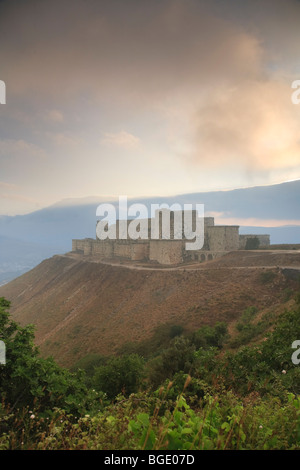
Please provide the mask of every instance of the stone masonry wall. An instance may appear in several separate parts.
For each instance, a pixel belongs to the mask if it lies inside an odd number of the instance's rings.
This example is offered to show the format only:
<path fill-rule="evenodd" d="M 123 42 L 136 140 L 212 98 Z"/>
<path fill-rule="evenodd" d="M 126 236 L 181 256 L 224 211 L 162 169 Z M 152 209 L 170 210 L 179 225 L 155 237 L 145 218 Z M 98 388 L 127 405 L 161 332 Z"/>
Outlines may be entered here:
<path fill-rule="evenodd" d="M 241 234 L 243 235 L 239 235 L 239 248 L 241 249 L 245 249 L 246 245 L 248 239 L 255 238 L 257 238 L 259 241 L 259 247 L 269 246 L 270 244 L 270 235 L 266 234 Z"/>
<path fill-rule="evenodd" d="M 92 250 L 92 254 L 98 257 L 105 258 L 110 258 L 112 257 L 114 252 L 113 247 L 113 241 L 111 240 L 105 240 L 100 243 L 96 240 L 94 240 L 93 243 Z"/>
<path fill-rule="evenodd" d="M 149 257 L 150 261 L 156 261 L 162 264 L 178 264 L 183 262 L 183 248 L 184 244 L 182 240 L 151 240 L 150 243 Z"/>
<path fill-rule="evenodd" d="M 85 239 L 79 240 L 81 239 L 75 239 L 77 240 L 72 240 L 72 251 L 82 251 L 85 255 L 87 254 L 91 254 L 91 250 L 92 244 L 94 240 L 92 239 Z"/>
<path fill-rule="evenodd" d="M 182 232 L 183 238 L 178 240 L 172 238 L 172 232 L 174 235 L 174 216 L 171 212 L 170 224 L 171 232 L 171 239 L 151 239 L 151 220 L 147 219 L 148 225 L 148 240 L 133 240 L 129 238 L 124 240 L 120 239 L 112 240 L 108 239 L 104 240 L 94 239 L 72 240 L 72 251 L 79 251 L 86 255 L 93 255 L 102 258 L 108 258 L 119 257 L 134 260 L 148 260 L 167 265 L 178 264 L 192 260 L 197 261 L 202 261 L 211 260 L 224 254 L 230 251 L 235 251 L 239 249 L 244 249 L 249 238 L 257 237 L 260 242 L 260 246 L 266 246 L 270 245 L 270 235 L 239 235 L 239 226 L 214 226 L 214 217 L 204 217 L 204 244 L 201 250 L 194 250 L 186 251 L 185 246 L 186 240 Z M 161 229 L 158 236 L 162 237 Z M 117 224 L 117 233 L 119 226 L 118 221 Z M 131 221 L 127 221 L 127 226 L 130 222 Z M 193 215 L 196 216 L 195 210 Z"/>
<path fill-rule="evenodd" d="M 113 242 L 114 252 L 114 256 L 117 257 L 121 257 L 129 259 L 131 258 L 130 240 L 116 240 L 114 241 Z"/>
<path fill-rule="evenodd" d="M 140 260 L 145 260 L 149 259 L 149 251 L 150 247 L 148 241 L 138 241 L 134 243 L 131 243 L 130 247 L 131 253 L 131 260 L 137 261 Z"/>
<path fill-rule="evenodd" d="M 212 227 L 207 227 L 208 240 L 209 246 L 209 250 L 214 252 L 229 251 L 239 250 L 239 226 L 214 226 Z"/>

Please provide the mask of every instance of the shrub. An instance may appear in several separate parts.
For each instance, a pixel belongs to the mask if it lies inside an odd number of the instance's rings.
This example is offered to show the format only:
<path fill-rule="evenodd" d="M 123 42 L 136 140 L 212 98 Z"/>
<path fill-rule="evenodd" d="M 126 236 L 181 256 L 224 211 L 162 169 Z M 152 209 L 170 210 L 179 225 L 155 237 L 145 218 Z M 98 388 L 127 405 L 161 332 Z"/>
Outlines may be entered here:
<path fill-rule="evenodd" d="M 260 275 L 260 282 L 263 284 L 271 283 L 276 278 L 277 274 L 273 271 L 267 271 L 265 272 L 261 272 Z"/>
<path fill-rule="evenodd" d="M 50 357 L 46 359 L 40 357 L 38 348 L 34 344 L 34 330 L 32 324 L 22 327 L 12 320 L 9 313 L 10 302 L 4 298 L 0 298 L 0 337 L 6 344 L 6 365 L 0 365 L 0 394 L 3 400 L 13 408 L 33 407 L 37 402 L 40 412 L 53 409 L 55 407 L 62 407 L 68 412 L 79 413 L 92 406 L 97 396 L 86 388 L 82 371 L 74 374 L 56 364 L 54 360 Z"/>
<path fill-rule="evenodd" d="M 93 384 L 96 389 L 103 392 L 111 399 L 115 398 L 119 394 L 129 395 L 132 393 L 137 392 L 144 374 L 144 360 L 136 354 L 131 354 L 120 357 L 113 357 L 108 360 L 106 364 L 95 368 L 95 372 L 92 381 Z"/>
<path fill-rule="evenodd" d="M 252 237 L 247 239 L 245 247 L 246 250 L 254 250 L 258 249 L 260 245 L 260 241 L 258 237 Z"/>
<path fill-rule="evenodd" d="M 225 342 L 228 336 L 228 328 L 226 322 L 217 322 L 213 327 L 205 325 L 189 336 L 190 341 L 193 343 L 196 349 L 214 347 L 221 348 Z"/>

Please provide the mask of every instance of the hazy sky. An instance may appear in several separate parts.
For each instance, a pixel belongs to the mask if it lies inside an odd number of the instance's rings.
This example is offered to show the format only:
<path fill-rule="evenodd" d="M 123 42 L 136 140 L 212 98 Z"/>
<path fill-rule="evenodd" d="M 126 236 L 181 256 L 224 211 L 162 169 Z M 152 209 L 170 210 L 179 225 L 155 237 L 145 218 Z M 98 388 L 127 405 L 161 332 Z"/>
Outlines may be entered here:
<path fill-rule="evenodd" d="M 300 2 L 296 0 L 96 0 L 1 0 L 0 5 L 0 79 L 6 83 L 6 104 L 0 104 L 0 214 L 17 214 L 35 210 L 65 198 L 93 196 L 154 196 L 271 184 L 300 178 L 300 106 L 292 103 L 292 82 L 300 78 Z"/>

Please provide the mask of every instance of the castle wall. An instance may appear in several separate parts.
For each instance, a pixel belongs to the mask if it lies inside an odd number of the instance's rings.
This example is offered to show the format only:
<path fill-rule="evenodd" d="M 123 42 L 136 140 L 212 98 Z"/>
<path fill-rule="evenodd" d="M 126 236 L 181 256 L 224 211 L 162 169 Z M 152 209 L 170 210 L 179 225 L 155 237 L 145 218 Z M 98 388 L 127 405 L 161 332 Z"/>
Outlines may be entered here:
<path fill-rule="evenodd" d="M 99 242 L 95 240 L 92 246 L 92 254 L 99 257 L 104 258 L 111 258 L 113 255 L 114 250 L 113 249 L 113 243 L 115 243 L 111 240 L 104 240 L 100 242 Z"/>
<path fill-rule="evenodd" d="M 149 259 L 149 243 L 150 242 L 146 241 L 145 242 L 141 242 L 131 243 L 130 248 L 131 253 L 130 254 L 131 260 L 137 261 L 140 260 L 145 260 Z"/>
<path fill-rule="evenodd" d="M 239 249 L 239 226 L 214 226 L 210 227 L 207 227 L 207 234 L 208 238 L 209 250 L 215 252 L 229 251 L 233 251 Z"/>
<path fill-rule="evenodd" d="M 266 234 L 242 234 L 240 235 L 239 236 L 239 248 L 241 249 L 245 249 L 248 238 L 249 239 L 253 238 L 257 238 L 259 241 L 259 247 L 269 246 L 270 244 L 270 235 Z"/>
<path fill-rule="evenodd" d="M 92 245 L 94 241 L 93 239 L 86 239 L 88 238 L 80 240 L 78 239 L 76 240 L 72 240 L 72 251 L 82 251 L 85 255 L 93 253 L 92 252 Z"/>
<path fill-rule="evenodd" d="M 198 261 L 202 262 L 206 261 L 210 261 L 225 255 L 228 251 L 219 251 L 213 252 L 215 251 L 201 250 L 190 251 L 190 260 L 194 261 Z"/>
<path fill-rule="evenodd" d="M 247 239 L 257 237 L 260 242 L 260 246 L 270 246 L 270 236 L 262 234 L 258 235 L 251 234 L 247 235 L 239 235 L 239 226 L 214 226 L 214 217 L 204 217 L 204 244 L 201 250 L 185 250 L 186 240 L 182 223 L 182 239 L 174 239 L 175 214 L 171 211 L 165 210 L 165 215 L 170 217 L 170 231 L 171 239 L 162 239 L 161 222 L 157 234 L 161 239 L 151 239 L 151 223 L 153 223 L 153 219 L 147 219 L 148 240 L 140 239 L 134 240 L 130 238 L 126 239 L 102 240 L 98 239 L 97 234 L 95 239 L 72 240 L 72 250 L 81 252 L 85 255 L 94 255 L 100 258 L 111 258 L 118 257 L 138 261 L 148 260 L 157 262 L 166 265 L 173 265 L 191 261 L 208 261 L 224 255 L 228 252 L 246 248 Z M 193 220 L 196 224 L 196 211 L 193 211 Z M 116 228 L 118 238 L 119 226 L 119 221 L 117 221 Z M 127 226 L 132 222 L 128 219 Z M 162 215 L 158 218 L 162 220 Z"/>
<path fill-rule="evenodd" d="M 84 240 L 73 239 L 72 242 L 72 251 L 83 251 L 83 244 Z"/>
<path fill-rule="evenodd" d="M 131 252 L 130 241 L 128 240 L 118 240 L 114 241 L 114 256 L 117 257 L 121 257 L 129 259 L 131 258 Z"/>
<path fill-rule="evenodd" d="M 183 259 L 183 251 L 184 243 L 180 240 L 151 240 L 150 242 L 149 259 L 152 261 L 156 261 L 162 264 L 177 264 L 182 263 Z"/>
<path fill-rule="evenodd" d="M 206 227 L 210 227 L 214 226 L 214 217 L 204 217 L 204 225 L 205 229 Z"/>

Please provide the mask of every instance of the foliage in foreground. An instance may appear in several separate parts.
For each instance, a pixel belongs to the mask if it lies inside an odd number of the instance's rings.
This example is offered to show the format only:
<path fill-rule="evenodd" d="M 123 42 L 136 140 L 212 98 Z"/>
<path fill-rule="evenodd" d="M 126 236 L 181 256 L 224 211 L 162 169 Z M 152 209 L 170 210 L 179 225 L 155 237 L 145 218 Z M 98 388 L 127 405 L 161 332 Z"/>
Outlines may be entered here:
<path fill-rule="evenodd" d="M 126 398 L 119 396 L 114 404 L 93 416 L 88 414 L 76 418 L 60 409 L 54 409 L 51 418 L 41 417 L 36 410 L 24 410 L 17 415 L 4 408 L 0 409 L 1 425 L 0 450 L 16 449 L 45 450 L 143 450 L 210 450 L 214 449 L 249 450 L 280 450 L 291 449 L 300 450 L 300 399 L 291 394 L 287 395 L 287 401 L 283 406 L 279 399 L 273 398 L 267 402 L 255 397 L 248 397 L 247 401 L 242 401 L 229 392 L 214 396 L 205 396 L 195 409 L 188 405 L 183 393 L 174 401 L 168 398 L 167 388 L 159 392 L 157 397 L 144 391 Z"/>
<path fill-rule="evenodd" d="M 0 297 L 0 338 L 6 345 L 6 365 L 0 365 L 0 392 L 1 400 L 9 404 L 12 410 L 26 407 L 33 408 L 38 402 L 40 410 L 46 413 L 55 407 L 63 408 L 67 413 L 84 413 L 86 409 L 94 406 L 99 395 L 94 391 L 86 388 L 82 372 L 72 373 L 61 367 L 50 357 L 45 359 L 40 356 L 37 348 L 34 344 L 34 330 L 32 325 L 22 327 L 11 319 L 9 312 L 10 302 Z"/>
<path fill-rule="evenodd" d="M 224 351 L 223 346 L 228 337 L 224 324 L 217 324 L 213 327 L 205 327 L 189 337 L 178 334 L 168 341 L 167 347 L 145 360 L 134 352 L 115 358 L 101 359 L 92 369 L 87 363 L 88 377 L 83 371 L 71 372 L 59 367 L 52 358 L 42 360 L 34 343 L 33 327 L 22 328 L 11 319 L 8 312 L 10 302 L 0 298 L 0 339 L 4 340 L 7 348 L 7 364 L 0 367 L 0 390 L 2 403 L 0 409 L 0 449 L 103 449 L 107 450 L 142 449 L 175 449 L 300 449 L 300 366 L 291 362 L 291 343 L 300 337 L 300 306 L 299 295 L 294 309 L 280 316 L 274 329 L 257 345 L 245 346 L 235 351 Z M 257 312 L 252 307 L 242 314 L 238 329 L 243 332 Z"/>

